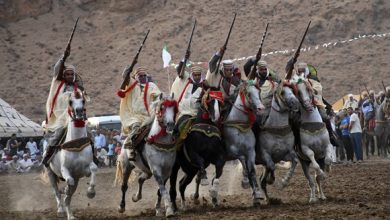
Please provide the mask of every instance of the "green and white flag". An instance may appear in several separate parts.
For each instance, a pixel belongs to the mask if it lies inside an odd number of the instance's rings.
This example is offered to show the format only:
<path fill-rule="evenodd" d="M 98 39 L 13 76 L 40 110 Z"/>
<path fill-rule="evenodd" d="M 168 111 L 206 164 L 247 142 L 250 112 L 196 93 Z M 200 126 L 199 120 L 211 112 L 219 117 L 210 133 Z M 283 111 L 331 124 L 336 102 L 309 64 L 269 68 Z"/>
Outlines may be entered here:
<path fill-rule="evenodd" d="M 167 49 L 167 46 L 165 45 L 162 51 L 163 67 L 164 68 L 168 67 L 171 60 L 171 56 Z"/>

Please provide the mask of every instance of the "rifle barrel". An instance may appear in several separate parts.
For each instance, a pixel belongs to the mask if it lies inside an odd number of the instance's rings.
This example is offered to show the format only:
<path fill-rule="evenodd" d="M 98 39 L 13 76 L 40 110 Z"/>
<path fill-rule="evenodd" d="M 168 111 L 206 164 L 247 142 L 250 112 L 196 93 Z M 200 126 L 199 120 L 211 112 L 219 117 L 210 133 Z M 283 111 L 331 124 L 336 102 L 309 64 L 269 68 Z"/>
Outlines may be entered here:
<path fill-rule="evenodd" d="M 228 35 L 225 41 L 224 48 L 226 48 L 230 37 L 230 35 L 232 31 L 232 29 L 234 25 L 236 17 L 236 15 L 238 14 L 234 13 L 234 17 L 229 30 Z M 224 53 L 224 51 L 222 55 L 221 53 L 220 59 L 218 61 L 217 67 L 215 71 L 217 72 L 215 73 L 218 73 L 221 61 L 223 57 Z"/>

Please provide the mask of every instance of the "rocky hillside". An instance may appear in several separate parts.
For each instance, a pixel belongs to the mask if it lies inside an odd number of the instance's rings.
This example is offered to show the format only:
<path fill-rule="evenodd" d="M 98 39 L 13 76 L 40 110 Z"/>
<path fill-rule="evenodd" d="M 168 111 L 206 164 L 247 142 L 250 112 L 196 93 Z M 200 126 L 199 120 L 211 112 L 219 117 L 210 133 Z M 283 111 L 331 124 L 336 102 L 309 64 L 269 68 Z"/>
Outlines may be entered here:
<path fill-rule="evenodd" d="M 390 1 L 380 0 L 255 0 L 192 1 L 170 0 L 100 0 L 0 0 L 0 97 L 12 105 L 23 114 L 35 120 L 43 120 L 45 113 L 44 106 L 48 93 L 53 66 L 64 50 L 71 30 L 76 18 L 81 17 L 73 40 L 71 56 L 68 62 L 76 66 L 92 99 L 88 107 L 89 115 L 114 113 L 118 111 L 119 98 L 114 95 L 121 82 L 121 73 L 124 67 L 130 63 L 147 29 L 152 29 L 137 65 L 147 66 L 160 87 L 167 91 L 167 71 L 162 68 L 161 50 L 165 43 L 173 56 L 173 62 L 177 62 L 184 54 L 193 19 L 197 19 L 198 23 L 193 40 L 191 57 L 193 61 L 207 61 L 211 56 L 224 42 L 234 11 L 238 14 L 225 57 L 230 58 L 246 57 L 255 54 L 266 23 L 270 22 L 269 32 L 263 52 L 296 48 L 307 23 L 311 19 L 312 24 L 304 45 L 313 48 L 317 45 L 321 45 L 320 49 L 302 53 L 299 60 L 309 62 L 316 66 L 323 84 L 326 98 L 332 102 L 345 93 L 358 93 L 361 83 L 367 83 L 368 87 L 379 91 L 380 80 L 390 83 L 389 63 L 390 34 L 384 37 L 372 37 L 324 48 L 323 43 L 346 40 L 365 34 L 382 33 L 390 33 Z M 274 54 L 264 57 L 272 67 L 282 74 L 286 62 L 291 54 Z M 175 71 L 170 67 L 171 80 Z M 239 61 L 240 66 L 245 61 Z"/>

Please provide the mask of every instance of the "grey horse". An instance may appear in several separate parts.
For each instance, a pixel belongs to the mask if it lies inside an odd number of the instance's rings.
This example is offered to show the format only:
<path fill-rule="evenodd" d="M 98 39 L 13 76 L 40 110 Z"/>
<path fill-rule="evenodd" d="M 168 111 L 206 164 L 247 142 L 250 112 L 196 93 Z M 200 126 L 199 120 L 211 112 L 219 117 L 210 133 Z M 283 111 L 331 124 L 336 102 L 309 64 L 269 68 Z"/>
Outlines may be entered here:
<path fill-rule="evenodd" d="M 152 109 L 155 109 L 155 116 L 150 130 L 145 141 L 141 151 L 143 151 L 137 155 L 135 163 L 128 160 L 129 156 L 129 149 L 122 148 L 122 150 L 118 160 L 115 182 L 119 179 L 122 179 L 122 187 L 121 185 L 122 197 L 118 211 L 121 213 L 125 211 L 125 196 L 128 186 L 128 180 L 132 171 L 135 167 L 139 168 L 142 172 L 138 177 L 138 192 L 132 198 L 133 202 L 139 201 L 142 197 L 142 187 L 145 180 L 150 178 L 153 175 L 159 187 L 157 192 L 158 198 L 155 207 L 157 216 L 162 216 L 161 203 L 161 198 L 164 199 L 166 213 L 164 214 L 168 217 L 173 216 L 174 214 L 170 197 L 166 189 L 165 184 L 171 174 L 172 168 L 175 162 L 176 154 L 175 142 L 172 134 L 175 122 L 175 115 L 177 112 L 177 102 L 171 97 L 163 99 L 161 94 L 160 98 L 152 104 Z"/>
<path fill-rule="evenodd" d="M 256 155 L 255 146 L 256 141 L 255 136 L 251 128 L 256 117 L 256 114 L 260 112 L 264 107 L 260 100 L 259 94 L 259 90 L 256 86 L 253 81 L 249 81 L 241 83 L 239 92 L 230 112 L 224 122 L 224 138 L 226 149 L 227 159 L 232 160 L 239 159 L 243 165 L 244 172 L 249 174 L 250 181 L 249 181 L 253 191 L 253 200 L 254 204 L 260 204 L 260 199 L 264 199 L 264 192 L 261 191 L 256 180 L 255 163 L 255 159 Z"/>
<path fill-rule="evenodd" d="M 294 141 L 295 143 L 294 135 L 289 123 L 289 114 L 291 111 L 295 112 L 299 111 L 300 104 L 293 91 L 292 86 L 288 81 L 279 84 L 273 96 L 270 113 L 269 116 L 261 128 L 256 144 L 256 163 L 265 165 L 266 170 L 261 179 L 261 186 L 266 195 L 267 200 L 269 202 L 266 188 L 267 182 L 271 184 L 274 182 L 275 178 L 274 174 L 275 164 L 282 160 L 287 161 L 291 161 L 291 166 L 285 177 L 283 179 L 281 183 L 282 188 L 286 186 L 291 178 L 298 162 L 298 158 L 294 149 Z"/>
<path fill-rule="evenodd" d="M 383 157 L 387 157 L 389 152 L 388 153 L 389 147 L 387 141 L 388 141 L 390 134 L 390 116 L 389 118 L 390 112 L 390 97 L 386 97 L 381 104 L 376 110 L 375 123 L 375 136 L 377 144 L 378 150 L 378 155 L 380 155 Z"/>
<path fill-rule="evenodd" d="M 312 203 L 319 201 L 316 194 L 316 187 L 318 190 L 319 198 L 325 201 L 326 197 L 323 192 L 322 186 L 326 176 L 325 171 L 324 173 L 325 168 L 329 167 L 331 163 L 330 155 L 333 147 L 330 142 L 329 134 L 319 112 L 317 107 L 313 103 L 313 97 L 314 91 L 309 82 L 305 80 L 299 80 L 296 84 L 298 91 L 298 97 L 301 103 L 300 114 L 301 112 L 300 121 L 301 121 L 300 128 L 300 145 L 296 148 L 299 159 L 301 163 L 304 174 L 309 182 L 311 193 L 309 202 Z M 317 187 L 309 173 L 310 163 L 315 170 L 315 176 Z"/>

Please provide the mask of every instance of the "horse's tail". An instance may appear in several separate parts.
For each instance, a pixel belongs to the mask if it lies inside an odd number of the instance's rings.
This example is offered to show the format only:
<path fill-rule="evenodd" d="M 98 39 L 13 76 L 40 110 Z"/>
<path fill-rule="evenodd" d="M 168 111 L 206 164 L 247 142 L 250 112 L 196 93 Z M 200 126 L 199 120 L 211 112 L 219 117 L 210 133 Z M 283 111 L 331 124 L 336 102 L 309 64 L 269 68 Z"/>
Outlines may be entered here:
<path fill-rule="evenodd" d="M 131 163 L 130 165 L 128 159 L 126 156 L 125 150 L 123 150 L 121 154 L 118 157 L 117 161 L 115 179 L 113 185 L 115 188 L 120 181 L 121 185 L 123 182 L 123 173 L 126 166 L 133 166 Z M 131 171 L 128 181 L 129 186 L 130 185 L 136 180 L 138 176 L 142 174 L 142 172 L 137 172 L 137 171 L 132 169 L 132 173 Z"/>
<path fill-rule="evenodd" d="M 122 154 L 118 156 L 116 167 L 116 171 L 114 183 L 113 184 L 115 188 L 120 180 L 121 183 L 122 182 L 123 170 L 122 165 L 123 167 L 122 160 Z"/>
<path fill-rule="evenodd" d="M 49 183 L 49 179 L 47 169 L 44 168 L 40 174 L 39 176 L 41 181 L 46 185 L 50 184 Z"/>

